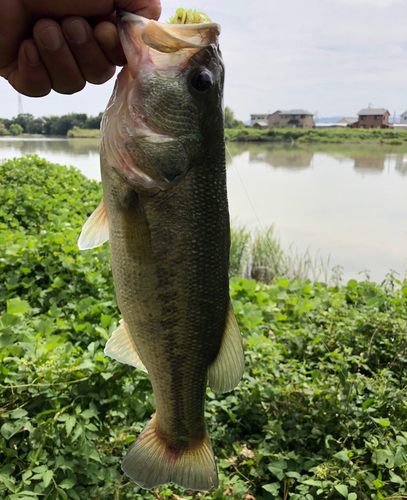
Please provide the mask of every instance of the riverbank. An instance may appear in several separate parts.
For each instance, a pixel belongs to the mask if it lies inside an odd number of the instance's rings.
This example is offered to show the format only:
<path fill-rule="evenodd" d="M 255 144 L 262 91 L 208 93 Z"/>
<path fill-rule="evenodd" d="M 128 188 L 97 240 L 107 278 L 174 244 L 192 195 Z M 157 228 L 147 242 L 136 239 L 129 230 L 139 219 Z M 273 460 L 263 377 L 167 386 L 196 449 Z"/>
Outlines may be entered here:
<path fill-rule="evenodd" d="M 273 129 L 261 130 L 246 128 L 239 128 L 235 129 L 225 129 L 225 139 L 229 142 L 277 143 L 287 144 L 378 144 L 392 146 L 407 145 L 407 130 L 377 129 L 364 130 L 362 129 L 331 129 L 327 130 L 311 129 Z M 101 133 L 99 129 L 84 129 L 75 127 L 67 132 L 67 136 L 63 136 L 32 134 L 23 134 L 16 136 L 9 135 L 0 137 L 3 139 L 36 138 L 61 138 L 100 139 Z"/>
<path fill-rule="evenodd" d="M 225 137 L 227 141 L 236 142 L 275 142 L 290 143 L 294 142 L 303 143 L 352 143 L 356 144 L 365 143 L 378 143 L 392 145 L 401 145 L 407 143 L 407 131 L 403 130 L 381 129 L 353 129 L 349 128 L 343 129 L 330 129 L 326 130 L 312 129 L 272 129 L 261 130 L 245 128 L 239 129 L 225 129 Z"/>
<path fill-rule="evenodd" d="M 93 138 L 91 139 L 99 138 L 101 137 L 101 133 L 100 129 L 82 129 L 78 127 L 73 127 L 73 129 L 69 130 L 67 134 L 67 139 L 74 138 Z"/>

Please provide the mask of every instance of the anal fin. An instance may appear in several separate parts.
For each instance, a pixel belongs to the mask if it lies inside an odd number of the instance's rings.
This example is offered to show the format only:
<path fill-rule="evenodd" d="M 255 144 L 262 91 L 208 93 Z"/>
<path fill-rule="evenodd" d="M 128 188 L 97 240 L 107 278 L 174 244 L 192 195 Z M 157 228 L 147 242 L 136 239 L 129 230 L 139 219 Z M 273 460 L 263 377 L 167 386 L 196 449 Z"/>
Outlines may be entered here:
<path fill-rule="evenodd" d="M 241 333 L 231 303 L 229 303 L 226 325 L 222 340 L 222 343 L 217 357 L 213 363 L 209 366 L 208 373 L 209 384 L 213 392 L 218 393 L 230 392 L 240 381 L 244 371 L 244 353 Z"/>
<path fill-rule="evenodd" d="M 80 250 L 92 249 L 101 245 L 109 239 L 109 224 L 104 200 L 102 200 L 98 206 L 83 226 L 78 242 L 78 246 Z"/>
<path fill-rule="evenodd" d="M 106 355 L 122 363 L 131 365 L 147 373 L 147 369 L 142 362 L 137 351 L 135 344 L 129 332 L 126 324 L 122 318 L 120 321 L 119 327 L 113 332 L 111 337 L 106 344 L 104 351 Z"/>

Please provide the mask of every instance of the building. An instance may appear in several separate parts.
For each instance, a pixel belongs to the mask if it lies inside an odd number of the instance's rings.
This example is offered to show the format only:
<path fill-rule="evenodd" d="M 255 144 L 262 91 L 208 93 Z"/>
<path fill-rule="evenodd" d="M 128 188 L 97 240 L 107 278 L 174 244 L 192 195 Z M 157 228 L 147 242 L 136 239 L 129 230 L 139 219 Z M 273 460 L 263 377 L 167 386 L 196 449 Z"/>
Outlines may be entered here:
<path fill-rule="evenodd" d="M 407 111 L 405 111 L 405 112 L 401 114 L 400 123 L 402 125 L 407 125 Z"/>
<path fill-rule="evenodd" d="M 295 109 L 287 111 L 282 111 L 278 110 L 270 114 L 250 114 L 250 126 L 257 129 L 272 128 L 313 128 L 314 126 L 313 113 L 300 109 Z"/>
<path fill-rule="evenodd" d="M 278 110 L 273 113 L 268 115 L 267 121 L 269 127 L 273 127 L 277 128 L 279 127 L 280 119 L 280 115 L 281 111 L 279 110 Z"/>
<path fill-rule="evenodd" d="M 268 128 L 268 124 L 267 121 L 256 121 L 253 126 L 254 129 L 263 130 Z"/>
<path fill-rule="evenodd" d="M 389 111 L 383 108 L 367 108 L 361 110 L 358 114 L 358 120 L 356 124 L 355 123 L 355 128 L 369 129 L 372 128 L 389 128 L 389 118 L 390 114 Z"/>
<path fill-rule="evenodd" d="M 292 109 L 294 110 L 282 111 L 279 112 L 279 118 L 278 125 L 271 125 L 281 128 L 314 128 L 313 114 L 308 111 L 301 109 Z"/>
<path fill-rule="evenodd" d="M 336 123 L 341 124 L 346 124 L 344 125 L 351 128 L 355 127 L 358 121 L 358 118 L 352 118 L 354 117 L 348 118 L 350 117 L 345 117 L 343 118 Z"/>
<path fill-rule="evenodd" d="M 258 122 L 266 122 L 267 124 L 267 121 L 269 114 L 251 114 L 250 117 L 250 126 L 252 127 Z"/>

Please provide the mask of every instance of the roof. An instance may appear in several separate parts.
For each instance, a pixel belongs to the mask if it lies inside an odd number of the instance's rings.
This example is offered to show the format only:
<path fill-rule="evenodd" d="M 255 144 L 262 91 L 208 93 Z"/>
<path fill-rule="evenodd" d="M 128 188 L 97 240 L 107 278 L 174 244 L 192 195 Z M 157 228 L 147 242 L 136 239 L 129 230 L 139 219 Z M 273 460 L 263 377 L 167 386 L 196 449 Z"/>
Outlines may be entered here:
<path fill-rule="evenodd" d="M 255 121 L 253 125 L 253 126 L 257 124 L 258 125 L 265 127 L 268 127 L 268 123 L 264 121 Z"/>
<path fill-rule="evenodd" d="M 300 109 L 294 109 L 290 110 L 282 111 L 278 114 L 283 115 L 309 115 L 313 116 L 314 113 L 312 113 L 306 110 Z"/>
<path fill-rule="evenodd" d="M 357 122 L 358 120 L 357 118 L 353 118 L 345 117 L 343 118 L 337 122 L 335 123 L 340 123 L 353 124 Z"/>
<path fill-rule="evenodd" d="M 400 115 L 403 116 L 407 114 L 407 111 L 405 111 L 405 112 Z"/>
<path fill-rule="evenodd" d="M 359 111 L 358 116 L 363 115 L 367 115 L 365 116 L 372 115 L 382 115 L 389 111 L 383 108 L 366 108 Z"/>
<path fill-rule="evenodd" d="M 347 123 L 331 122 L 333 123 L 317 123 L 315 124 L 315 128 L 322 128 L 320 129 L 327 128 L 345 128 L 347 127 Z"/>

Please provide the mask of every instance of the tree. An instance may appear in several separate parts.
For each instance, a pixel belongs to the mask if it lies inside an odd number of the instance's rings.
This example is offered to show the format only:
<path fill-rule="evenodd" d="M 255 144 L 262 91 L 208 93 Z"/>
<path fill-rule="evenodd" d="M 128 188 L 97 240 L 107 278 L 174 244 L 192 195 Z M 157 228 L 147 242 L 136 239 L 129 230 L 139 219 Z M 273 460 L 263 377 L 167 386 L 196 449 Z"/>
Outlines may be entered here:
<path fill-rule="evenodd" d="M 19 125 L 23 128 L 23 132 L 27 132 L 27 130 L 28 124 L 34 120 L 34 116 L 32 114 L 26 113 L 20 113 L 16 117 L 12 119 L 13 122 Z"/>
<path fill-rule="evenodd" d="M 17 123 L 12 123 L 14 124 L 10 125 L 9 130 L 10 133 L 15 136 L 20 135 L 24 132 L 23 127 Z"/>
<path fill-rule="evenodd" d="M 88 117 L 88 119 L 86 120 L 85 127 L 83 128 L 90 129 L 100 129 L 100 124 L 103 114 L 103 112 L 100 112 L 96 117 L 92 116 Z"/>
<path fill-rule="evenodd" d="M 40 118 L 36 118 L 31 121 L 27 123 L 26 130 L 27 133 L 32 134 L 43 134 L 44 132 L 44 118 L 42 117 Z"/>
<path fill-rule="evenodd" d="M 225 128 L 243 128 L 244 126 L 243 122 L 234 118 L 234 112 L 227 105 L 225 108 Z"/>
<path fill-rule="evenodd" d="M 5 123 L 0 122 L 0 136 L 4 136 L 9 135 L 9 132 L 4 124 Z"/>

